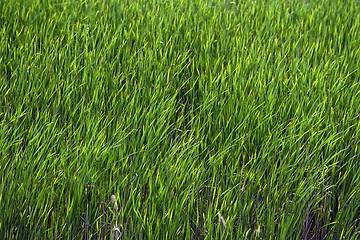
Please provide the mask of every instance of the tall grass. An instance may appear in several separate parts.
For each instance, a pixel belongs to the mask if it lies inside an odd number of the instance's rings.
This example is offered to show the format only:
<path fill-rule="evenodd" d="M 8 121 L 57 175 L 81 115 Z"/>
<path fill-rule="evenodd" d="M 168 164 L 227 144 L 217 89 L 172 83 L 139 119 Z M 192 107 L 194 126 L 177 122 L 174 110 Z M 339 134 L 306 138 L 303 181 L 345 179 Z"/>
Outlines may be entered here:
<path fill-rule="evenodd" d="M 141 0 L 67 1 L 22 1 L 6 0 L 0 2 L 0 217 L 0 239 L 118 239 L 355 239 L 359 237 L 360 195 L 360 80 L 360 6 L 358 1 L 223 1 L 201 0 L 145 1 Z"/>

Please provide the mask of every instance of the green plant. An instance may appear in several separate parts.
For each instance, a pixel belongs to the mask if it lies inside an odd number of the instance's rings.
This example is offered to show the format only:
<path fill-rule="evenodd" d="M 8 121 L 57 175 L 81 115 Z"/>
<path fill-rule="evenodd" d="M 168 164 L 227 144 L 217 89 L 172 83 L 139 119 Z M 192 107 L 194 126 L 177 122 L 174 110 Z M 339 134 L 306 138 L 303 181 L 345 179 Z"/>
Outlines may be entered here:
<path fill-rule="evenodd" d="M 97 1 L 21 1 L 7 0 L 0 3 L 0 239 L 51 239 L 64 238 L 107 239 L 112 238 L 132 239 L 355 239 L 359 237 L 360 168 L 359 163 L 360 121 L 359 48 L 360 7 L 358 1 L 225 1 L 185 0 L 163 1 L 117 1 L 113 0 Z"/>

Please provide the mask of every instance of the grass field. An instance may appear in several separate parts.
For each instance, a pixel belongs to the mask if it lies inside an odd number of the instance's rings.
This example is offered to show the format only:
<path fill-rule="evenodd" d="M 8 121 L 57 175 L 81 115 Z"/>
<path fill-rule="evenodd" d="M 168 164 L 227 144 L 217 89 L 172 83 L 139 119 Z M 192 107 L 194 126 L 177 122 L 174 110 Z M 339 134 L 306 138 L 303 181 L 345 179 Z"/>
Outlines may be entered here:
<path fill-rule="evenodd" d="M 360 2 L 353 0 L 252 1 L 196 0 L 128 0 L 78 1 L 32 0 L 26 1 L 2 0 L 0 7 L 0 239 L 309 239 L 359 239 L 360 232 Z"/>

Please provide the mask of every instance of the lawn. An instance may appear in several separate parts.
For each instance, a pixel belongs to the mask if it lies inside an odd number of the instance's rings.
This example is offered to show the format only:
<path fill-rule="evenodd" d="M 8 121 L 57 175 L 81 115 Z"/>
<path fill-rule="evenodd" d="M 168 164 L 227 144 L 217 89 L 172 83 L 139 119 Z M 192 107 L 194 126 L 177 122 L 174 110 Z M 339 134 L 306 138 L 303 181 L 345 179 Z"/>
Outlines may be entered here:
<path fill-rule="evenodd" d="M 353 0 L 250 1 L 200 0 L 102 0 L 65 1 L 61 0 L 1 0 L 0 8 L 0 239 L 308 239 L 360 239 L 360 2 Z"/>

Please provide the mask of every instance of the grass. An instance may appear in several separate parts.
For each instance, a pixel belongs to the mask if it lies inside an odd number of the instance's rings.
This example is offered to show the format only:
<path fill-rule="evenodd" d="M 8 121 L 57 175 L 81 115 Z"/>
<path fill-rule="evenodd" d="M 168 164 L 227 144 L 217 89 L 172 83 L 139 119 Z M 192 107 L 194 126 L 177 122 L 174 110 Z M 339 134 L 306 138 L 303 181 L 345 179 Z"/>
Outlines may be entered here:
<path fill-rule="evenodd" d="M 358 1 L 325 0 L 321 1 L 227 1 L 203 0 L 145 1 L 141 0 L 67 1 L 0 1 L 0 234 L 1 239 L 291 239 L 359 239 L 360 193 L 360 71 L 360 6 Z"/>

